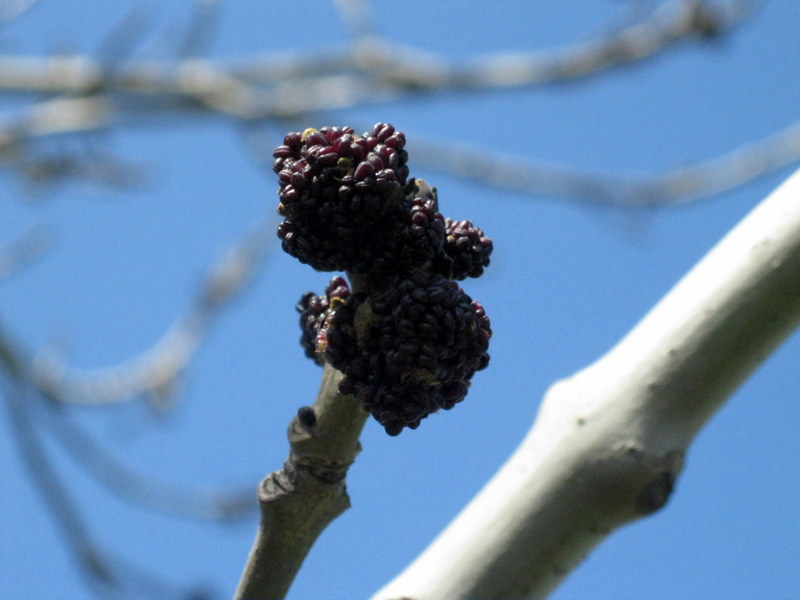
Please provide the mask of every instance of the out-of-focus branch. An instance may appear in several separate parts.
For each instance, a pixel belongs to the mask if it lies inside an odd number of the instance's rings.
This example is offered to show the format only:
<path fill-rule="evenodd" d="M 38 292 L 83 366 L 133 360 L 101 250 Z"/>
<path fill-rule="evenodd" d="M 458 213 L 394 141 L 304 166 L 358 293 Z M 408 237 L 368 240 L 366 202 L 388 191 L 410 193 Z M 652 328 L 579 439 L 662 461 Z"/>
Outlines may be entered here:
<path fill-rule="evenodd" d="M 40 390 L 34 385 L 36 381 L 26 352 L 0 326 L 0 375 L 16 386 L 9 392 L 20 396 L 14 402 L 25 402 L 25 410 L 30 411 L 39 406 L 46 408 L 35 421 L 37 425 L 48 426 L 52 435 L 65 449 L 71 457 L 101 484 L 121 498 L 149 510 L 192 519 L 221 521 L 234 519 L 255 510 L 250 489 L 216 490 L 204 491 L 160 482 L 136 472 L 112 456 L 108 449 L 98 443 L 62 410 L 62 400 L 56 395 L 50 395 L 45 402 Z M 58 388 L 52 391 L 58 395 Z"/>
<path fill-rule="evenodd" d="M 136 110 L 136 99 L 148 110 L 185 110 L 193 109 L 220 113 L 240 119 L 295 118 L 314 112 L 397 99 L 424 91 L 501 89 L 537 86 L 578 79 L 652 56 L 678 43 L 726 32 L 751 14 L 750 3 L 737 1 L 714 5 L 698 0 L 674 0 L 663 4 L 638 22 L 593 40 L 557 49 L 484 56 L 457 63 L 416 48 L 398 45 L 376 35 L 360 38 L 347 50 L 327 50 L 317 55 L 266 54 L 225 64 L 194 58 L 170 62 L 133 61 L 109 73 L 100 61 L 83 56 L 55 56 L 46 58 L 0 55 L 0 90 L 24 92 L 79 95 L 95 89 L 114 96 L 118 110 Z"/>
<path fill-rule="evenodd" d="M 35 103 L 22 110 L 17 114 L 0 119 L 0 165 L 24 175 L 29 182 L 36 184 L 47 183 L 72 178 L 81 179 L 121 188 L 132 188 L 141 178 L 140 170 L 113 158 L 105 153 L 80 152 L 74 155 L 61 151 L 51 155 L 37 153 L 33 143 L 54 136 L 72 134 L 83 134 L 107 129 L 112 124 L 113 114 L 108 98 L 100 96 L 81 96 L 77 97 L 59 97 Z"/>
<path fill-rule="evenodd" d="M 38 3 L 40 0 L 7 0 L 0 5 L 0 22 L 7 24 L 19 18 Z"/>
<path fill-rule="evenodd" d="M 518 157 L 506 156 L 465 144 L 417 141 L 413 146 L 414 159 L 421 164 L 488 185 L 530 195 L 552 197 L 608 205 L 631 206 L 648 206 L 677 204 L 721 193 L 800 160 L 800 120 L 776 133 L 716 157 L 670 171 L 662 175 L 627 176 L 582 172 L 577 168 Z"/>
<path fill-rule="evenodd" d="M 97 543 L 91 535 L 85 519 L 78 506 L 48 455 L 36 427 L 36 422 L 31 412 L 31 389 L 20 371 L 5 369 L 2 392 L 10 418 L 11 431 L 26 467 L 49 512 L 60 528 L 70 551 L 88 582 L 104 597 L 112 597 L 116 594 L 122 597 L 159 597 L 182 596 L 186 592 L 152 574 L 132 566 Z"/>
<path fill-rule="evenodd" d="M 351 47 L 302 54 L 272 53 L 223 63 L 199 57 L 208 41 L 198 34 L 199 26 L 191 26 L 179 58 L 160 62 L 131 59 L 109 61 L 107 57 L 70 56 L 34 57 L 0 55 L 0 92 L 34 92 L 56 96 L 22 110 L 18 117 L 0 124 L 0 160 L 38 182 L 67 177 L 82 177 L 113 185 L 130 185 L 133 172 L 109 159 L 89 160 L 85 157 L 36 158 L 26 150 L 31 141 L 50 135 L 107 129 L 127 116 L 145 112 L 151 117 L 156 114 L 221 115 L 237 121 L 302 118 L 318 112 L 382 102 L 433 91 L 461 92 L 538 86 L 579 79 L 655 55 L 678 43 L 728 32 L 752 13 L 753 3 L 741 0 L 713 4 L 702 0 L 670 0 L 641 15 L 635 22 L 593 39 L 561 48 L 531 52 L 503 53 L 455 61 L 415 48 L 396 44 L 375 34 L 369 5 L 362 0 L 340 0 L 336 4 L 352 39 Z M 476 169 L 487 183 L 550 195 L 624 204 L 653 204 L 694 197 L 693 187 L 704 187 L 708 172 L 684 169 L 666 178 L 650 181 L 629 181 L 577 172 L 573 169 L 541 163 L 524 164 L 507 178 L 508 168 L 467 151 L 451 152 L 450 147 L 437 149 L 438 155 L 430 158 L 453 172 L 472 177 Z M 213 20 L 215 2 L 199 4 L 194 18 L 197 23 Z M 134 44 L 110 38 L 118 55 Z M 748 169 L 738 169 L 731 181 L 746 182 Z M 776 162 L 750 153 L 751 164 Z"/>
<path fill-rule="evenodd" d="M 230 489 L 200 489 L 159 481 L 132 469 L 114 457 L 108 448 L 96 441 L 62 410 L 53 415 L 53 404 L 48 404 L 49 411 L 41 421 L 48 426 L 51 434 L 66 450 L 70 456 L 107 489 L 122 499 L 145 509 L 169 515 L 195 520 L 220 522 L 233 520 L 253 513 L 257 508 L 252 496 L 252 486 Z"/>
<path fill-rule="evenodd" d="M 470 60 L 460 65 L 415 48 L 395 45 L 379 38 L 365 39 L 356 47 L 355 60 L 362 68 L 374 71 L 376 78 L 392 86 L 408 90 L 426 89 L 455 90 L 531 87 L 575 80 L 602 73 L 607 70 L 652 57 L 678 43 L 702 37 L 706 38 L 719 35 L 729 30 L 751 14 L 753 8 L 749 2 L 731 2 L 714 6 L 703 0 L 676 0 L 663 3 L 639 21 L 595 39 L 558 48 L 539 51 L 495 54 Z"/>
<path fill-rule="evenodd" d="M 44 255 L 52 246 L 52 235 L 44 227 L 40 226 L 29 229 L 12 242 L 0 248 L 0 282 L 19 272 Z"/>
<path fill-rule="evenodd" d="M 179 317 L 158 342 L 139 356 L 116 366 L 82 373 L 69 371 L 50 353 L 41 353 L 33 363 L 34 384 L 47 396 L 60 403 L 91 405 L 117 403 L 148 394 L 153 398 L 163 398 L 172 389 L 200 346 L 219 313 L 242 291 L 262 262 L 273 236 L 271 228 L 266 221 L 260 224 L 255 231 L 236 243 L 210 270 L 209 274 L 202 283 L 186 314 Z"/>
<path fill-rule="evenodd" d="M 377 31 L 372 8 L 370 0 L 334 0 L 334 4 L 344 27 L 353 42 L 356 42 L 367 37 L 373 37 L 377 35 Z"/>

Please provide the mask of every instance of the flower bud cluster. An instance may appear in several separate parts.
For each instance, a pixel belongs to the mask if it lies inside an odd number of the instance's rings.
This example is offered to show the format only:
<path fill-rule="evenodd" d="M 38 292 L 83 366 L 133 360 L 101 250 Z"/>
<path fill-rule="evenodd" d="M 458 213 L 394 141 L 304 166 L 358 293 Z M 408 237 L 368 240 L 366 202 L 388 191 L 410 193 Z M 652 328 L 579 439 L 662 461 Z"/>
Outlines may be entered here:
<path fill-rule="evenodd" d="M 320 130 L 308 129 L 301 133 L 293 132 L 284 137 L 284 143 L 273 151 L 273 168 L 279 179 L 279 214 L 285 218 L 278 230 L 284 251 L 320 271 L 348 271 L 361 259 L 364 252 L 373 248 L 381 237 L 388 234 L 402 197 L 408 174 L 405 136 L 387 124 L 377 123 L 371 132 L 356 137 L 352 128 L 325 127 Z"/>
<path fill-rule="evenodd" d="M 371 131 L 357 137 L 351 127 L 331 127 L 288 134 L 273 154 L 279 181 L 279 212 L 284 218 L 277 231 L 286 252 L 318 270 L 339 270 L 362 276 L 366 289 L 353 294 L 342 277 L 332 279 L 322 297 L 307 292 L 297 306 L 302 331 L 301 342 L 306 354 L 320 364 L 327 362 L 344 373 L 339 391 L 356 396 L 390 435 L 398 435 L 405 427 L 415 429 L 426 416 L 441 409 L 449 409 L 465 397 L 473 374 L 487 366 L 491 326 L 484 310 L 457 285 L 456 280 L 480 276 L 490 260 L 493 242 L 469 221 L 452 221 L 439 214 L 435 188 L 409 177 L 404 135 L 389 124 L 377 123 Z"/>
<path fill-rule="evenodd" d="M 456 280 L 462 280 L 468 277 L 476 278 L 482 275 L 484 268 L 489 264 L 493 246 L 491 239 L 485 236 L 482 229 L 475 227 L 470 220 L 453 220 L 449 218 L 445 220 L 446 236 L 443 246 L 443 254 L 438 257 L 439 271 Z"/>
<path fill-rule="evenodd" d="M 416 271 L 366 295 L 356 293 L 334 311 L 324 330 L 325 360 L 345 374 L 339 391 L 356 395 L 389 435 L 397 435 L 406 427 L 414 430 L 426 416 L 441 409 L 450 409 L 466 395 L 472 375 L 487 366 L 489 361 L 488 348 L 491 331 L 490 322 L 482 307 L 461 290 L 455 282 L 438 274 Z"/>
<path fill-rule="evenodd" d="M 296 310 L 300 315 L 301 336 L 300 341 L 307 357 L 322 365 L 324 357 L 317 350 L 320 336 L 334 308 L 345 303 L 350 296 L 350 290 L 345 279 L 341 275 L 331 279 L 323 296 L 318 296 L 311 292 L 304 293 L 296 306 Z"/>

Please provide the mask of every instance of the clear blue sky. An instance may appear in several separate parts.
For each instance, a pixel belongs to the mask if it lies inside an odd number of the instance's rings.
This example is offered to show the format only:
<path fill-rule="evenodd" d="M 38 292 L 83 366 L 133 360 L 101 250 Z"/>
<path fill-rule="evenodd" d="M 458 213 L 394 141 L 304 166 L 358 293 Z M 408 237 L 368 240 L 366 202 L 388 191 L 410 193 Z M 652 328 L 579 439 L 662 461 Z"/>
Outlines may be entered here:
<path fill-rule="evenodd" d="M 785 127 L 798 118 L 800 102 L 800 1 L 775 0 L 723 40 L 679 46 L 651 61 L 588 80 L 544 89 L 462 95 L 435 94 L 423 99 L 331 112 L 307 126 L 351 124 L 361 131 L 377 121 L 393 122 L 409 139 L 411 173 L 438 186 L 442 213 L 476 221 L 496 242 L 492 264 L 483 279 L 465 282 L 465 290 L 483 303 L 493 322 L 492 366 L 476 375 L 469 397 L 454 410 L 426 419 L 420 428 L 391 439 L 371 420 L 363 433 L 363 452 L 347 476 L 353 507 L 329 527 L 313 549 L 289 596 L 294 599 L 366 597 L 403 568 L 464 505 L 513 450 L 534 419 L 541 396 L 551 383 L 590 363 L 616 342 L 719 238 L 792 171 L 790 167 L 730 193 L 678 208 L 638 212 L 604 210 L 573 202 L 517 195 L 482 187 L 414 165 L 414 136 L 459 140 L 526 157 L 608 172 L 656 172 L 712 156 Z M 146 167 L 149 180 L 142 190 L 119 194 L 88 185 L 68 185 L 32 193 L 16 175 L 4 170 L 0 195 L 1 241 L 8 242 L 27 227 L 42 222 L 58 234 L 53 252 L 2 286 L 0 312 L 3 325 L 33 349 L 53 340 L 67 342 L 71 367 L 105 367 L 147 349 L 184 308 L 210 260 L 275 208 L 276 181 L 243 150 L 241 131 L 222 119 L 199 121 L 159 117 L 120 120 L 118 129 L 91 137 L 101 148 Z M 568 578 L 553 598 L 799 598 L 800 398 L 800 338 L 795 335 L 739 390 L 694 444 L 674 495 L 664 511 L 615 533 Z M 278 241 L 250 291 L 223 317 L 187 374 L 179 406 L 158 416 L 141 407 L 77 410 L 74 416 L 119 459 L 159 480 L 199 488 L 252 486 L 282 464 L 287 452 L 285 429 L 299 406 L 313 402 L 321 371 L 301 354 L 294 305 L 303 291 L 321 291 L 328 279 L 279 252 Z M 44 427 L 47 444 L 96 541 L 128 562 L 168 579 L 184 590 L 209 587 L 217 598 L 232 595 L 255 530 L 255 515 L 232 526 L 204 525 L 145 512 L 109 495 L 53 443 Z M 517 0 L 499 3 L 375 2 L 381 33 L 458 59 L 486 52 L 549 47 L 596 36 L 620 21 L 625 2 L 595 1 L 560 3 Z M 46 507 L 22 466 L 6 411 L 0 417 L 0 599 L 92 598 Z M 346 39 L 329 2 L 231 2 L 223 6 L 214 56 L 237 57 L 267 49 L 323 47 Z M 42 1 L 18 22 L 0 31 L 1 52 L 97 51 L 124 14 L 140 2 Z M 136 56 L 169 57 L 190 13 L 188 2 L 151 3 L 151 27 Z M 270 148 L 280 143 L 284 126 L 265 127 L 257 141 Z M 44 149 L 76 148 L 87 140 L 62 139 Z M 0 108 L 11 116 L 21 104 L 7 100 Z"/>

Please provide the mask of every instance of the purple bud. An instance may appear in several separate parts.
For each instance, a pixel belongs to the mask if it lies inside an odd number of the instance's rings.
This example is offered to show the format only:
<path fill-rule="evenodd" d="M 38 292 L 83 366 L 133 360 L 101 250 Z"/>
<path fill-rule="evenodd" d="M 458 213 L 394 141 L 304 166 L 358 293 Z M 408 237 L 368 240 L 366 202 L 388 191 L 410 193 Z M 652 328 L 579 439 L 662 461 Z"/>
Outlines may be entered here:
<path fill-rule="evenodd" d="M 318 152 L 316 157 L 319 165 L 324 166 L 334 166 L 338 162 L 339 156 L 336 150 L 333 146 L 328 146 L 323 148 Z"/>
<path fill-rule="evenodd" d="M 323 134 L 319 132 L 314 132 L 307 137 L 305 142 L 306 146 L 310 147 L 315 146 L 329 146 L 329 141 Z"/>
<path fill-rule="evenodd" d="M 302 145 L 302 134 L 298 132 L 290 132 L 285 136 L 284 141 L 284 145 L 288 146 L 294 150 L 298 150 Z"/>
<path fill-rule="evenodd" d="M 392 135 L 396 131 L 392 125 L 383 123 L 377 123 L 373 128 L 373 135 L 378 138 L 378 140 L 382 142 Z"/>
<path fill-rule="evenodd" d="M 276 158 L 288 158 L 294 156 L 294 151 L 287 145 L 282 145 L 275 148 L 272 155 Z"/>
<path fill-rule="evenodd" d="M 333 145 L 337 152 L 340 157 L 349 157 L 352 153 L 351 146 L 353 142 L 353 138 L 350 134 L 345 134 L 334 143 Z"/>
<path fill-rule="evenodd" d="M 361 162 L 356 169 L 354 173 L 354 179 L 357 181 L 363 181 L 366 177 L 373 176 L 375 171 L 373 166 L 368 162 Z"/>
<path fill-rule="evenodd" d="M 363 146 L 357 142 L 356 142 L 351 145 L 350 149 L 353 159 L 359 162 L 363 161 L 367 154 L 367 149 Z"/>

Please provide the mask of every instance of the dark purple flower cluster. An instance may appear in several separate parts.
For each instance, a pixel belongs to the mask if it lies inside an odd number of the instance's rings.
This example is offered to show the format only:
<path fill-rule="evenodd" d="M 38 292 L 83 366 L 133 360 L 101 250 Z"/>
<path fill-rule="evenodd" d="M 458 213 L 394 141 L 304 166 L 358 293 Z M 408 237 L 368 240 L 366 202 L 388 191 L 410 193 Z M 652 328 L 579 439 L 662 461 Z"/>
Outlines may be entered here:
<path fill-rule="evenodd" d="M 445 242 L 445 219 L 438 211 L 435 191 L 422 181 L 412 179 L 406 187 L 403 199 L 397 210 L 386 223 L 380 235 L 375 236 L 372 243 L 364 246 L 364 252 L 360 258 L 348 271 L 367 275 L 372 282 L 379 286 L 389 279 L 408 273 L 416 269 L 424 269 L 438 256 L 442 256 Z"/>
<path fill-rule="evenodd" d="M 279 179 L 279 214 L 285 217 L 278 230 L 284 251 L 320 271 L 350 270 L 366 249 L 374 245 L 374 240 L 387 233 L 386 226 L 395 222 L 393 216 L 402 200 L 408 173 L 405 136 L 389 124 L 377 123 L 371 132 L 356 137 L 352 128 L 328 127 L 290 133 L 284 138 L 284 144 L 275 149 L 273 168 Z"/>
<path fill-rule="evenodd" d="M 323 361 L 322 355 L 318 353 L 318 344 L 321 333 L 324 329 L 333 309 L 345 303 L 350 296 L 350 290 L 344 277 L 337 276 L 331 279 L 323 296 L 318 296 L 311 292 L 304 293 L 295 309 L 300 315 L 301 336 L 300 341 L 307 357 L 322 365 Z"/>
<path fill-rule="evenodd" d="M 352 294 L 341 276 L 331 280 L 323 297 L 307 292 L 297 306 L 302 332 L 301 342 L 307 355 L 321 365 L 325 361 L 345 373 L 339 391 L 355 395 L 392 436 L 407 428 L 415 429 L 426 416 L 441 409 L 449 409 L 465 397 L 473 374 L 487 366 L 491 325 L 481 305 L 471 299 L 454 281 L 480 276 L 490 260 L 493 242 L 469 221 L 452 221 L 439 214 L 436 190 L 420 180 L 409 179 L 404 135 L 389 124 L 377 123 L 371 131 L 357 137 L 351 128 L 330 127 L 286 135 L 283 145 L 275 149 L 273 168 L 279 177 L 279 213 L 285 218 L 277 230 L 285 251 L 318 270 L 341 270 L 362 276 L 365 292 Z"/>
<path fill-rule="evenodd" d="M 462 280 L 468 277 L 476 278 L 482 275 L 484 268 L 490 264 L 490 258 L 493 248 L 492 240 L 484 235 L 482 229 L 475 227 L 470 220 L 459 220 L 455 221 L 448 218 L 445 222 L 446 234 L 442 255 L 438 257 L 439 272 L 456 280 Z"/>
<path fill-rule="evenodd" d="M 490 322 L 482 307 L 461 290 L 455 282 L 438 274 L 417 271 L 369 294 L 354 294 L 333 312 L 325 330 L 325 359 L 346 375 L 340 385 L 340 391 L 356 395 L 389 435 L 397 435 L 406 427 L 416 429 L 423 418 L 441 409 L 450 409 L 466 395 L 470 380 L 475 372 L 486 367 L 489 361 L 488 348 L 491 331 Z"/>

